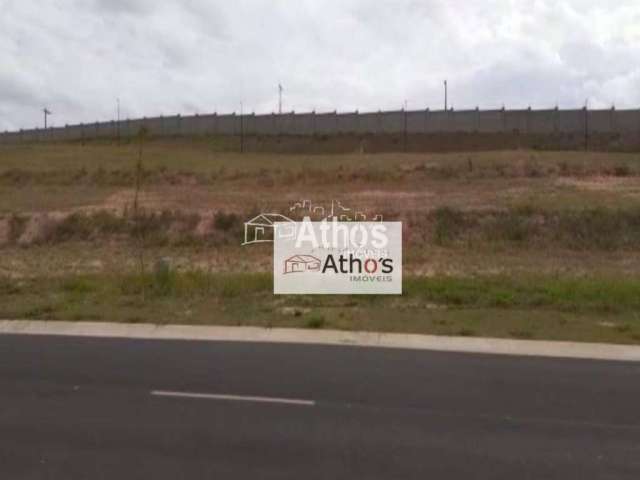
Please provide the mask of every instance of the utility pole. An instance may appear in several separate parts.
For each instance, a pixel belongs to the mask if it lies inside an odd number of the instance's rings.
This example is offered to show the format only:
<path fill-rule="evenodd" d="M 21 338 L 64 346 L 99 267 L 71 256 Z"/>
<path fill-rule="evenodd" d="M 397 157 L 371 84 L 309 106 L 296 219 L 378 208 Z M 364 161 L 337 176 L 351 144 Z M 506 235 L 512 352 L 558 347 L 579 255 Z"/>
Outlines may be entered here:
<path fill-rule="evenodd" d="M 46 107 L 43 109 L 44 117 L 44 128 L 46 131 L 47 127 L 47 116 L 52 114 L 51 110 L 50 112 Z"/>
<path fill-rule="evenodd" d="M 240 153 L 243 153 L 244 149 L 244 124 L 243 116 L 244 118 L 243 111 L 243 102 L 240 102 Z"/>
<path fill-rule="evenodd" d="M 448 87 L 447 80 L 444 80 L 444 110 L 447 111 L 448 107 Z"/>
<path fill-rule="evenodd" d="M 278 84 L 279 98 L 279 107 L 278 112 L 281 116 L 282 112 L 282 98 L 283 88 L 281 84 Z"/>

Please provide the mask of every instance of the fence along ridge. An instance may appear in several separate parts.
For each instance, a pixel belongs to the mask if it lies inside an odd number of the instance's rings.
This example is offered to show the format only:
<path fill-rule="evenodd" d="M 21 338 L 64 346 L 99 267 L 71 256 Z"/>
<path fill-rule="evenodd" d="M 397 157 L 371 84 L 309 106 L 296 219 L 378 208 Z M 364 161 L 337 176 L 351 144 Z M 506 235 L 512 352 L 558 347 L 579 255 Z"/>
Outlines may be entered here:
<path fill-rule="evenodd" d="M 225 135 L 299 135 L 366 134 L 488 133 L 551 134 L 555 133 L 588 134 L 595 133 L 618 134 L 640 134 L 640 109 L 608 109 L 592 110 L 584 108 L 578 109 L 494 109 L 482 110 L 477 108 L 468 110 L 415 110 L 322 112 L 252 113 L 202 114 L 161 116 L 68 125 L 57 127 L 27 129 L 0 133 L 0 142 L 76 140 L 135 136 L 141 127 L 146 127 L 150 134 L 156 136 Z"/>

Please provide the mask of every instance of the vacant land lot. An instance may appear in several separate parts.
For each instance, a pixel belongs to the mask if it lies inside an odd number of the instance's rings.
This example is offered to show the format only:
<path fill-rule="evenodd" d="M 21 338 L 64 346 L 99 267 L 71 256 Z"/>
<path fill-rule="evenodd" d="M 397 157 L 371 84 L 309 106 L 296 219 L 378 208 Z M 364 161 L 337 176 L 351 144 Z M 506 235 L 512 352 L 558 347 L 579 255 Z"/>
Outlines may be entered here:
<path fill-rule="evenodd" d="M 226 153 L 213 143 L 205 140 L 151 140 L 144 143 L 139 167 L 140 144 L 68 144 L 5 146 L 0 148 L 0 268 L 3 284 L 0 293 L 0 316 L 16 317 L 306 326 L 541 338 L 640 342 L 640 154 L 518 151 L 436 154 L 344 154 L 338 155 Z M 387 220 L 404 221 L 405 296 L 399 297 L 274 297 L 271 293 L 271 251 L 269 245 L 242 246 L 244 221 L 261 212 L 279 212 L 298 219 L 304 211 L 291 208 L 305 200 L 328 209 L 333 201 L 369 217 L 380 214 Z M 170 271 L 155 268 L 160 258 Z"/>

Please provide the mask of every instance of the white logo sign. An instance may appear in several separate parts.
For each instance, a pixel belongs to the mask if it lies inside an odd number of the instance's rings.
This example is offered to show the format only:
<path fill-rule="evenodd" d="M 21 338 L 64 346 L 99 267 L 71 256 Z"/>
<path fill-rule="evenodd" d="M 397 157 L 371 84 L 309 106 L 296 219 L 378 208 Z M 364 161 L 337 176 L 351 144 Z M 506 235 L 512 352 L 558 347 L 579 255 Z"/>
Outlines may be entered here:
<path fill-rule="evenodd" d="M 402 222 L 341 222 L 336 219 L 313 222 L 307 218 L 301 222 L 274 222 L 274 294 L 402 294 Z"/>

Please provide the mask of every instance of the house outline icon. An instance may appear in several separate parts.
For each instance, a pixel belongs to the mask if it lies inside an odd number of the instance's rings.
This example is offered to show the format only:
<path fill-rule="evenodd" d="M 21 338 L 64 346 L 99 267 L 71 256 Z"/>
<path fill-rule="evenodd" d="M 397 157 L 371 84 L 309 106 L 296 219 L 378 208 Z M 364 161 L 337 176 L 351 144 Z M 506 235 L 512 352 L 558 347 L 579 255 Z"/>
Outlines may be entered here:
<path fill-rule="evenodd" d="M 295 273 L 299 273 L 309 271 L 320 271 L 321 260 L 312 255 L 301 254 L 297 254 L 286 259 L 284 263 L 284 274 Z"/>
<path fill-rule="evenodd" d="M 296 222 L 282 214 L 274 213 L 262 213 L 244 223 L 244 241 L 242 245 L 257 243 L 264 243 L 273 242 L 273 237 L 275 234 L 275 222 L 289 223 L 278 230 L 279 238 L 290 238 L 295 237 L 296 229 Z M 269 236 L 269 231 L 272 231 L 273 235 Z"/>

